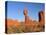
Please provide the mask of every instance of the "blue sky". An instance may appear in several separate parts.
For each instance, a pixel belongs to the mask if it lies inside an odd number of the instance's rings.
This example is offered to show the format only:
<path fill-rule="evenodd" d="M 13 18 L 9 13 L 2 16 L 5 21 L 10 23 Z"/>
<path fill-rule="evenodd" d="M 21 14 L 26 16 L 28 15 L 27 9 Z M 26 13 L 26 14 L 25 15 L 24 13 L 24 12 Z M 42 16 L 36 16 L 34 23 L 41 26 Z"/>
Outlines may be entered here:
<path fill-rule="evenodd" d="M 13 19 L 23 20 L 24 18 L 24 16 L 23 11 L 26 6 L 28 10 L 28 16 L 33 19 L 36 20 L 38 20 L 38 12 L 42 10 L 44 10 L 45 6 L 44 8 L 44 3 L 33 3 L 29 2 L 31 3 L 27 2 L 29 3 L 25 2 L 21 2 L 9 1 L 7 4 L 8 8 L 7 6 L 7 17 Z M 20 10 L 20 14 L 18 16 L 18 7 Z"/>

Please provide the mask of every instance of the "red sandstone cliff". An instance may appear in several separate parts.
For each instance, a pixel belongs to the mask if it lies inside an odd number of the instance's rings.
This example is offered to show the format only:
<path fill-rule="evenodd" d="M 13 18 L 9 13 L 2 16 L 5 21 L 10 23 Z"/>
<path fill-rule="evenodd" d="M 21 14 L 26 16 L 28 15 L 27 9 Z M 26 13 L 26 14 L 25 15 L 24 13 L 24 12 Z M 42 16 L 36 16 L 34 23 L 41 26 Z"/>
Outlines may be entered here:
<path fill-rule="evenodd" d="M 13 26 L 14 26 L 18 27 L 20 24 L 17 20 L 7 19 L 7 25 L 8 27 Z"/>

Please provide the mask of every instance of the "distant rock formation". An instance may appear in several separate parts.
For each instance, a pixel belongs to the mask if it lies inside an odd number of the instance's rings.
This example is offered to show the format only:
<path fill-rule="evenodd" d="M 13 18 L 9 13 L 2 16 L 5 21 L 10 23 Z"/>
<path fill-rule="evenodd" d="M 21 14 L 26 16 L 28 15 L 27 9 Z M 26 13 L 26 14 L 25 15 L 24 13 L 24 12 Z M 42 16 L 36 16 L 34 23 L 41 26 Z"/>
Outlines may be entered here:
<path fill-rule="evenodd" d="M 18 27 L 20 24 L 17 20 L 7 19 L 7 26 L 9 27 L 13 26 Z"/>

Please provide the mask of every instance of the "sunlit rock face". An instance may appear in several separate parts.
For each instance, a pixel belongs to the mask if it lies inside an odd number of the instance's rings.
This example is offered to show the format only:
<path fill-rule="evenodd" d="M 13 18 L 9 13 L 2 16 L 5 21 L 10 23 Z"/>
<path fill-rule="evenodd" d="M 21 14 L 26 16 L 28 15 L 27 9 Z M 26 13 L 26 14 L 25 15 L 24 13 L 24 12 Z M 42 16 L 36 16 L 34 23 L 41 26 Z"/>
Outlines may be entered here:
<path fill-rule="evenodd" d="M 40 26 L 43 26 L 45 24 L 45 20 L 44 17 L 45 19 L 44 12 L 44 11 L 40 11 L 39 14 L 39 22 Z"/>
<path fill-rule="evenodd" d="M 17 20 L 7 19 L 7 27 L 12 27 L 13 26 L 18 27 L 20 24 Z"/>

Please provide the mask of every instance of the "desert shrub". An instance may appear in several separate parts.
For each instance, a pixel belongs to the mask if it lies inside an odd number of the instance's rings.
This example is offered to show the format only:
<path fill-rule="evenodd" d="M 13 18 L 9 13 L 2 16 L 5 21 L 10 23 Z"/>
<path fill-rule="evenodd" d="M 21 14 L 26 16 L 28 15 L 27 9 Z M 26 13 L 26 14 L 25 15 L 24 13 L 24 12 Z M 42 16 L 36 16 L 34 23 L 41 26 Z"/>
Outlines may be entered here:
<path fill-rule="evenodd" d="M 12 26 L 7 28 L 7 33 L 20 33 L 24 32 L 24 26 L 21 25 L 17 28 L 16 26 Z"/>
<path fill-rule="evenodd" d="M 21 23 L 21 25 L 17 27 L 16 26 L 12 26 L 7 28 L 7 33 L 19 33 L 30 32 L 37 32 L 44 31 L 44 29 L 43 31 L 44 27 L 40 27 L 40 26 L 36 24 L 34 27 L 30 27 L 32 26 L 26 28 L 24 24 L 25 23 Z"/>

